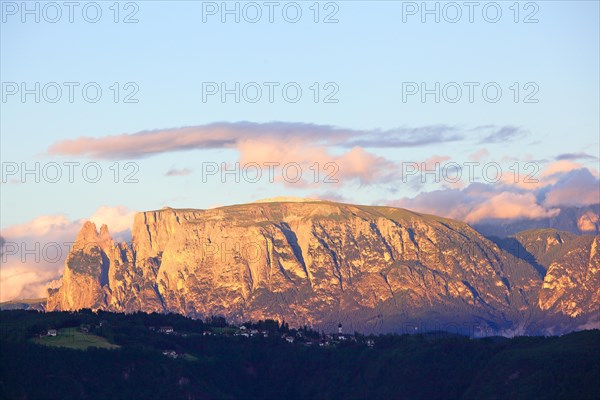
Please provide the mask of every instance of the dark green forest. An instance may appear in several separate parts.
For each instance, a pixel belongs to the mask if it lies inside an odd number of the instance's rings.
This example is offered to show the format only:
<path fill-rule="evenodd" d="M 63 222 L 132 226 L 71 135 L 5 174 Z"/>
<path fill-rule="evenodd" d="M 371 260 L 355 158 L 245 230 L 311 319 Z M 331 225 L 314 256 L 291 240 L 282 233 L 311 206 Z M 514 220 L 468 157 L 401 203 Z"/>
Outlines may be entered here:
<path fill-rule="evenodd" d="M 440 332 L 410 335 L 363 336 L 358 334 L 327 335 L 304 328 L 297 330 L 275 320 L 244 324 L 244 328 L 229 326 L 224 319 L 195 320 L 172 314 L 123 314 L 89 311 L 44 313 L 33 311 L 0 311 L 0 399 L 428 399 L 600 399 L 600 331 L 582 331 L 558 337 L 472 338 Z M 88 342 L 118 345 L 114 350 L 85 346 Z M 57 330 L 57 337 L 47 336 L 49 330 Z"/>

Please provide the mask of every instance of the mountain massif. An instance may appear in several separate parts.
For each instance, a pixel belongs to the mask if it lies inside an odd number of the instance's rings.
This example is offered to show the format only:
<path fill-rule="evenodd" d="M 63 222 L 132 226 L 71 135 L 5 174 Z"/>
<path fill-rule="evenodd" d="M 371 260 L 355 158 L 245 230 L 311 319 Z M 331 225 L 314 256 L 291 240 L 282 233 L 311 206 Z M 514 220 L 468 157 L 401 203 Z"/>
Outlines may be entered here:
<path fill-rule="evenodd" d="M 119 312 L 171 312 L 199 318 L 219 315 L 235 322 L 273 318 L 298 326 L 307 325 L 330 332 L 341 322 L 347 331 L 374 332 L 411 332 L 438 329 L 476 334 L 558 333 L 600 325 L 600 236 L 580 236 L 551 229 L 527 231 L 505 239 L 486 238 L 465 223 L 397 208 L 353 205 L 321 201 L 256 203 L 203 210 L 167 208 L 136 214 L 132 230 L 132 243 L 114 243 L 105 224 L 99 230 L 91 221 L 84 224 L 67 258 L 61 287 L 49 290 L 47 310 L 101 309 Z"/>

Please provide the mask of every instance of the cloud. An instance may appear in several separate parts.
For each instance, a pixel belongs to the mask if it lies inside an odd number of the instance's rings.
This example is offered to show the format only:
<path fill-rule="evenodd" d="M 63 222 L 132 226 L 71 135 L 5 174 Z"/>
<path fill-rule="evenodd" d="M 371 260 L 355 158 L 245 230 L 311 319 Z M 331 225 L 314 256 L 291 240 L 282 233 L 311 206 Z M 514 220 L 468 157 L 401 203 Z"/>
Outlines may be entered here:
<path fill-rule="evenodd" d="M 517 139 L 523 137 L 526 133 L 519 128 L 512 126 L 505 126 L 497 128 L 492 132 L 479 141 L 483 144 L 490 143 L 501 143 Z M 491 128 L 487 126 L 481 128 Z"/>
<path fill-rule="evenodd" d="M 597 176 L 595 176 L 587 169 L 578 169 L 569 172 L 558 179 L 556 183 L 549 187 L 545 195 L 544 204 L 549 207 L 562 205 L 569 206 L 582 206 L 600 203 L 600 182 Z"/>
<path fill-rule="evenodd" d="M 541 173 L 541 177 L 546 181 L 552 180 L 554 184 L 563 174 L 574 170 L 583 168 L 583 165 L 569 160 L 562 160 L 547 165 Z"/>
<path fill-rule="evenodd" d="M 107 206 L 102 206 L 88 219 L 95 223 L 98 228 L 102 225 L 106 224 L 113 239 L 121 241 L 128 241 L 131 237 L 131 230 L 136 212 L 120 205 L 120 206 L 111 207 Z"/>
<path fill-rule="evenodd" d="M 429 170 L 435 168 L 437 168 L 438 164 L 442 164 L 451 159 L 452 158 L 448 156 L 444 156 L 434 155 L 427 159 L 422 163 L 420 164 L 419 168 L 423 170 Z"/>
<path fill-rule="evenodd" d="M 354 147 L 348 152 L 339 157 L 335 157 L 335 162 L 339 167 L 340 177 L 343 179 L 353 179 L 357 177 L 360 182 L 368 184 L 377 182 L 388 181 L 397 177 L 400 171 L 395 164 L 381 157 L 368 152 L 359 147 Z M 333 170 L 330 169 L 329 173 L 333 174 Z M 335 179 L 333 175 L 330 178 Z"/>
<path fill-rule="evenodd" d="M 539 175 L 537 183 L 529 185 L 507 181 L 495 184 L 474 182 L 463 189 L 454 188 L 424 192 L 412 198 L 402 198 L 387 203 L 391 205 L 461 220 L 471 223 L 492 219 L 512 220 L 525 219 L 536 219 L 557 216 L 561 206 L 583 206 L 600 203 L 600 182 L 597 171 L 586 168 L 580 168 L 579 164 L 568 161 L 562 161 L 548 165 Z"/>
<path fill-rule="evenodd" d="M 471 200 L 463 190 L 455 189 L 444 189 L 422 193 L 412 198 L 403 198 L 387 203 L 390 205 L 430 214 L 434 214 L 460 220 L 464 218 L 472 207 Z"/>
<path fill-rule="evenodd" d="M 559 210 L 553 208 L 549 209 L 538 203 L 534 193 L 522 193 L 507 191 L 497 191 L 492 185 L 480 183 L 474 183 L 463 189 L 447 189 L 423 193 L 411 199 L 405 198 L 392 202 L 392 205 L 464 221 L 468 223 L 474 223 L 492 219 L 535 219 L 554 216 L 558 214 Z"/>
<path fill-rule="evenodd" d="M 463 139 L 456 127 L 438 125 L 413 128 L 399 128 L 388 130 L 360 130 L 346 129 L 325 125 L 280 122 L 260 123 L 244 122 L 226 123 L 222 122 L 204 125 L 146 131 L 102 137 L 83 137 L 56 142 L 48 148 L 47 154 L 52 155 L 83 156 L 95 159 L 135 159 L 162 153 L 198 149 L 237 148 L 240 143 L 248 140 L 260 143 L 263 140 L 276 139 L 284 143 L 292 141 L 324 146 L 337 146 L 349 148 L 362 147 L 387 148 L 410 147 Z"/>
<path fill-rule="evenodd" d="M 540 190 L 544 188 L 548 189 L 551 185 L 555 184 L 564 176 L 572 171 L 582 169 L 586 169 L 595 176 L 598 176 L 598 172 L 590 168 L 586 168 L 582 164 L 567 160 L 563 160 L 549 163 L 542 167 L 544 162 L 535 162 L 517 163 L 518 174 L 515 169 L 511 169 L 510 173 L 503 174 L 502 179 L 502 183 L 509 185 L 513 185 L 528 190 Z"/>
<path fill-rule="evenodd" d="M 135 159 L 164 153 L 198 149 L 232 148 L 238 151 L 240 164 L 258 163 L 267 171 L 266 163 L 278 163 L 282 167 L 288 163 L 299 164 L 305 178 L 297 182 L 280 176 L 278 180 L 288 186 L 304 188 L 323 182 L 321 178 L 342 183 L 357 181 L 361 184 L 375 184 L 397 177 L 399 169 L 393 162 L 366 150 L 370 148 L 390 148 L 422 146 L 429 144 L 462 139 L 456 128 L 442 125 L 386 130 L 360 130 L 344 129 L 326 125 L 278 122 L 264 123 L 238 122 L 234 123 L 222 123 L 149 131 L 96 138 L 84 137 L 56 142 L 48 148 L 47 155 L 85 156 L 94 159 Z M 170 169 L 166 176 L 179 176 L 189 174 L 191 169 Z M 315 164 L 318 170 L 320 176 L 315 176 Z"/>
<path fill-rule="evenodd" d="M 469 159 L 473 161 L 481 161 L 488 158 L 490 154 L 488 150 L 484 148 L 481 149 L 469 155 Z"/>
<path fill-rule="evenodd" d="M 169 176 L 186 176 L 191 174 L 192 172 L 192 170 L 188 168 L 178 169 L 172 168 L 164 175 Z"/>
<path fill-rule="evenodd" d="M 598 157 L 593 155 L 588 154 L 584 152 L 580 152 L 576 153 L 566 153 L 560 154 L 556 156 L 556 160 L 598 160 Z"/>
<path fill-rule="evenodd" d="M 51 269 L 39 268 L 34 268 L 30 265 L 24 265 L 20 266 L 16 265 L 8 268 L 3 267 L 0 279 L 0 287 L 2 291 L 0 294 L 0 302 L 8 301 L 16 299 L 25 299 L 42 298 L 46 297 L 46 289 L 48 282 L 52 281 L 58 272 Z"/>
<path fill-rule="evenodd" d="M 479 222 L 488 219 L 537 219 L 556 216 L 561 211 L 558 209 L 548 209 L 538 204 L 535 195 L 531 193 L 500 192 L 482 203 L 477 205 L 463 218 L 465 222 L 470 223 Z"/>
<path fill-rule="evenodd" d="M 164 129 L 101 137 L 83 137 L 56 142 L 47 149 L 48 155 L 81 156 L 96 159 L 135 159 L 166 153 L 194 150 L 221 149 L 238 150 L 240 164 L 255 163 L 278 163 L 282 166 L 289 163 L 299 164 L 303 171 L 303 179 L 297 182 L 280 176 L 278 182 L 297 188 L 309 188 L 322 181 L 308 178 L 309 171 L 318 162 L 320 168 L 326 165 L 331 166 L 329 171 L 320 171 L 325 174 L 333 173 L 340 184 L 355 181 L 362 185 L 367 184 L 387 183 L 401 175 L 399 165 L 373 152 L 382 148 L 408 148 L 464 140 L 464 130 L 454 126 L 436 125 L 417 127 L 402 127 L 386 130 L 377 129 L 367 130 L 346 129 L 328 125 L 282 122 L 256 123 L 242 121 L 233 123 L 222 122 L 204 125 Z M 475 128 L 479 136 L 486 135 L 487 140 L 505 140 L 520 135 L 521 131 L 514 127 L 483 126 Z M 191 169 L 173 169 L 166 172 L 167 176 L 180 176 L 189 174 Z M 440 158 L 439 163 L 449 158 Z M 425 161 L 430 164 L 436 160 Z"/>
<path fill-rule="evenodd" d="M 422 146 L 435 143 L 459 141 L 465 137 L 458 132 L 457 128 L 445 125 L 435 125 L 415 128 L 399 128 L 392 130 L 385 131 L 377 130 L 371 132 L 365 131 L 354 131 L 356 135 L 348 140 L 347 147 L 353 147 L 358 146 L 370 148 L 402 148 Z"/>
<path fill-rule="evenodd" d="M 0 301 L 5 301 L 17 298 L 32 298 L 45 297 L 45 284 L 60 276 L 64 265 L 65 258 L 76 235 L 82 225 L 77 221 L 71 221 L 63 215 L 55 216 L 40 216 L 26 223 L 7 227 L 1 233 L 3 238 L 0 280 Z"/>
<path fill-rule="evenodd" d="M 393 162 L 365 150 L 357 146 L 339 154 L 334 154 L 325 147 L 307 143 L 302 138 L 292 138 L 285 140 L 278 138 L 266 138 L 261 140 L 253 139 L 246 139 L 239 142 L 238 147 L 240 164 L 244 168 L 257 164 L 264 167 L 266 175 L 267 163 L 278 163 L 276 181 L 298 188 L 303 188 L 324 183 L 334 185 L 356 180 L 362 184 L 373 184 L 387 181 L 396 177 L 400 170 Z M 295 183 L 297 174 L 301 175 L 302 179 Z"/>
<path fill-rule="evenodd" d="M 13 225 L 1 231 L 4 237 L 16 237 L 18 238 L 32 236 L 36 237 L 39 236 L 44 236 L 50 233 L 60 232 L 65 230 L 69 230 L 73 228 L 72 222 L 68 218 L 63 215 L 43 215 L 45 216 L 40 216 L 24 224 Z"/>
<path fill-rule="evenodd" d="M 9 226 L 1 231 L 0 301 L 4 301 L 16 299 L 46 297 L 46 286 L 62 276 L 65 259 L 81 227 L 86 219 L 72 220 L 63 215 L 44 215 L 25 223 Z M 104 223 L 108 225 L 111 234 L 116 240 L 129 237 L 133 219 L 134 212 L 122 206 L 112 207 L 102 206 L 88 219 L 95 222 L 99 226 Z"/>

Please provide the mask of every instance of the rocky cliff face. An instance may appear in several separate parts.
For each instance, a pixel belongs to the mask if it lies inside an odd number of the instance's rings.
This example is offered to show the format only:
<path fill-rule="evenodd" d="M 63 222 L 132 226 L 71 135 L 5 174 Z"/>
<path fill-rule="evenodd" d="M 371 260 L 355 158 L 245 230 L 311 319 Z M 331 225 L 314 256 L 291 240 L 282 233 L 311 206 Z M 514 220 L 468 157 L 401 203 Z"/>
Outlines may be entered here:
<path fill-rule="evenodd" d="M 51 290 L 48 302 L 48 309 L 72 310 L 86 307 L 97 308 L 104 306 L 108 295 L 107 290 L 109 272 L 111 264 L 116 265 L 121 262 L 122 258 L 109 234 L 107 226 L 103 225 L 98 233 L 95 225 L 90 222 L 86 222 L 79 233 L 66 260 L 66 264 L 62 280 L 62 286 L 58 289 Z"/>
<path fill-rule="evenodd" d="M 175 312 L 195 317 L 222 315 L 233 321 L 255 320 L 269 318 L 284 320 L 293 325 L 308 325 L 331 330 L 341 320 L 348 329 L 363 331 L 400 331 L 409 326 L 418 329 L 448 328 L 448 323 L 462 330 L 479 326 L 522 331 L 545 311 L 553 307 L 543 308 L 555 297 L 566 300 L 551 303 L 561 310 L 569 302 L 567 292 L 577 292 L 578 285 L 595 285 L 596 295 L 578 299 L 579 317 L 586 314 L 587 302 L 597 300 L 597 270 L 587 269 L 568 291 L 556 294 L 563 281 L 545 281 L 544 272 L 525 259 L 502 249 L 464 223 L 389 207 L 357 206 L 326 202 L 282 202 L 249 204 L 207 210 L 171 209 L 140 213 L 134 218 L 132 245 L 114 243 L 103 225 L 99 234 L 90 222 L 84 226 L 67 260 L 61 288 L 50 292 L 48 309 L 100 308 L 116 311 L 146 311 Z M 561 277 L 568 272 L 567 261 L 558 260 L 550 266 L 552 276 Z M 539 297 L 543 283 L 553 293 Z"/>
<path fill-rule="evenodd" d="M 573 317 L 585 314 L 595 314 L 597 322 L 600 311 L 600 236 L 578 238 L 571 246 L 560 254 L 556 258 L 550 265 L 546 274 L 539 297 L 539 307 L 554 314 L 563 314 Z"/>

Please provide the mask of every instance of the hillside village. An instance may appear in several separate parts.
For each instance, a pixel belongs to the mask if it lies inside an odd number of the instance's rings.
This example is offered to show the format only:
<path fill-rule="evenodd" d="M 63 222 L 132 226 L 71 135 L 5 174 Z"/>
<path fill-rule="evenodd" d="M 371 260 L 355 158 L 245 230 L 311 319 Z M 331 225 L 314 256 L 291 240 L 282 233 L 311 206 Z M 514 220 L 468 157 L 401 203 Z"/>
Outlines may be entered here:
<path fill-rule="evenodd" d="M 276 332 L 266 329 L 259 329 L 262 323 L 260 321 L 258 324 L 248 323 L 238 326 L 233 326 L 226 328 L 214 328 L 210 327 L 202 332 L 202 336 L 221 336 L 230 337 L 261 338 L 278 337 L 289 343 L 301 344 L 307 346 L 317 345 L 322 347 L 340 344 L 345 342 L 362 343 L 370 347 L 374 346 L 375 340 L 356 334 L 344 334 L 341 322 L 338 326 L 338 332 L 334 334 L 319 333 L 308 328 L 296 329 L 283 328 L 288 332 Z M 187 338 L 188 333 L 181 333 L 176 331 L 170 326 L 164 326 L 158 327 L 150 326 L 149 330 L 170 335 L 180 335 Z"/>
<path fill-rule="evenodd" d="M 152 314 L 148 314 L 145 319 L 153 319 L 157 322 L 163 322 L 167 320 L 174 320 L 174 325 L 153 324 L 149 321 L 143 321 L 143 328 L 148 335 L 165 336 L 184 339 L 216 338 L 228 338 L 242 340 L 259 340 L 278 341 L 292 345 L 311 347 L 336 347 L 342 345 L 356 345 L 370 347 L 375 347 L 377 336 L 366 336 L 356 333 L 344 333 L 342 322 L 338 324 L 337 332 L 333 333 L 320 332 L 308 327 L 292 328 L 285 322 L 270 320 L 254 322 L 249 322 L 239 325 L 228 324 L 223 317 L 211 317 L 204 320 L 194 320 L 177 315 L 162 315 L 152 318 Z M 123 314 L 99 313 L 88 310 L 59 313 L 69 317 L 68 327 L 58 325 L 48 326 L 34 334 L 34 338 L 64 338 L 65 334 L 72 338 L 75 330 L 80 335 L 87 335 L 102 338 L 110 338 L 123 333 L 130 328 L 127 323 L 124 327 L 120 318 L 114 318 Z M 184 353 L 171 348 L 163 348 L 162 354 L 171 358 L 184 357 Z M 113 318 L 101 318 L 105 314 Z"/>

